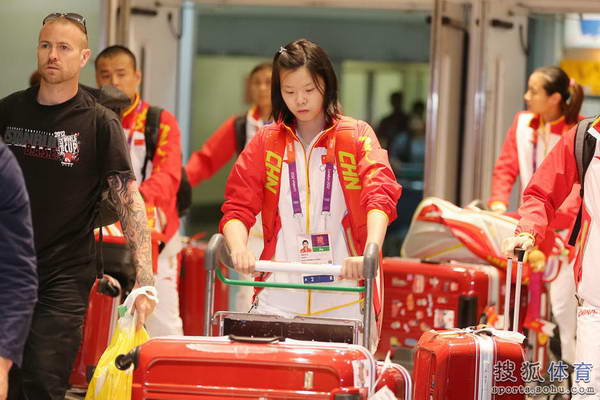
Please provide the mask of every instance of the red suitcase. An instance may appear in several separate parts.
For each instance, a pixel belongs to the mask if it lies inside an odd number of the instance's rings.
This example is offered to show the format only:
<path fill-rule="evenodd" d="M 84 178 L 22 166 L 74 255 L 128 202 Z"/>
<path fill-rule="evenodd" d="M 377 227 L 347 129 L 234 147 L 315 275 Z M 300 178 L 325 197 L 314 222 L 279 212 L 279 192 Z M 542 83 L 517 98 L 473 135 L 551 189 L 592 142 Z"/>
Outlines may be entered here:
<path fill-rule="evenodd" d="M 414 375 L 414 400 L 524 400 L 524 383 L 521 370 L 525 357 L 523 346 L 524 336 L 517 333 L 520 295 L 520 284 L 517 283 L 515 304 L 517 305 L 513 322 L 513 342 L 502 338 L 489 329 L 478 330 L 433 331 L 426 332 L 419 340 L 415 356 Z M 524 250 L 519 255 L 517 282 L 521 279 L 522 263 Z M 513 262 L 509 262 L 507 279 L 509 279 Z"/>
<path fill-rule="evenodd" d="M 117 309 L 120 303 L 120 287 L 119 282 L 105 274 L 104 278 L 110 281 L 111 288 L 107 288 L 104 284 L 100 285 L 98 278 L 95 282 L 90 292 L 88 308 L 84 320 L 82 339 L 82 343 L 73 366 L 69 381 L 72 388 L 87 390 L 88 385 L 98 361 L 110 342 L 118 317 Z"/>
<path fill-rule="evenodd" d="M 464 328 L 478 324 L 482 317 L 493 318 L 503 312 L 503 303 L 505 287 L 505 272 L 492 266 L 461 263 L 445 263 L 421 261 L 412 259 L 394 257 L 383 259 L 384 282 L 385 294 L 381 337 L 376 357 L 381 360 L 390 349 L 395 359 L 411 359 L 413 355 L 407 354 L 412 352 L 422 334 L 431 329 L 441 329 Z M 525 315 L 526 302 L 523 302 L 521 316 Z M 485 321 L 492 324 L 501 322 L 499 317 L 498 322 Z M 491 309 L 493 315 L 488 315 Z"/>
<path fill-rule="evenodd" d="M 179 283 L 179 296 L 180 314 L 182 319 L 184 336 L 198 336 L 203 334 L 205 301 L 206 285 L 205 253 L 207 242 L 196 240 L 193 236 L 184 248 L 182 252 L 181 273 Z M 215 287 L 215 309 L 218 311 L 228 310 L 229 298 L 229 292 L 227 286 L 218 281 Z"/>
<path fill-rule="evenodd" d="M 368 388 L 373 386 L 376 367 L 375 359 L 363 346 L 287 340 L 281 342 L 261 343 L 262 339 L 256 338 L 247 343 L 224 337 L 169 337 L 171 338 L 152 339 L 140 347 L 133 375 L 132 400 L 153 399 L 328 399 L 346 398 L 366 399 Z M 334 397 L 348 392 L 354 393 L 356 397 Z"/>

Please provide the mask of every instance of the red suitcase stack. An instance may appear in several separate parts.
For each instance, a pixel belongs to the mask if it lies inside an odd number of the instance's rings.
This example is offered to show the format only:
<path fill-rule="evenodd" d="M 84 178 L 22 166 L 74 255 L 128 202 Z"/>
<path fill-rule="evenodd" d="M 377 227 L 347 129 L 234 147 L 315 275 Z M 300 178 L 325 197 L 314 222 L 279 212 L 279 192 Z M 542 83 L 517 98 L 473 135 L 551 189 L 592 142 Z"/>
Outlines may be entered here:
<path fill-rule="evenodd" d="M 466 264 L 446 264 L 423 262 L 418 260 L 401 258 L 385 258 L 383 262 L 385 295 L 384 300 L 383 323 L 378 354 L 379 359 L 389 350 L 395 351 L 400 348 L 414 348 L 422 333 L 432 329 L 443 329 L 472 326 L 477 324 L 487 304 L 498 304 L 500 292 L 500 275 L 495 267 L 478 266 Z"/>
<path fill-rule="evenodd" d="M 111 285 L 117 289 L 108 294 L 106 290 L 98 290 L 104 285 L 99 285 L 99 280 L 96 280 L 90 292 L 88 308 L 84 320 L 82 339 L 82 343 L 73 367 L 69 381 L 72 388 L 82 389 L 86 389 L 96 366 L 101 356 L 107 347 L 111 339 L 118 317 L 117 307 L 120 305 L 120 286 L 116 280 L 104 274 L 104 279 L 110 280 Z"/>
<path fill-rule="evenodd" d="M 503 303 L 505 288 L 505 273 L 494 266 L 460 263 L 448 263 L 430 262 L 404 258 L 384 258 L 383 262 L 385 295 L 382 328 L 377 358 L 383 358 L 389 349 L 394 353 L 405 348 L 408 353 L 412 351 L 423 333 L 433 329 L 441 329 L 464 328 L 478 324 L 482 317 L 489 318 L 488 311 L 493 307 L 493 314 L 500 315 L 503 311 Z M 396 353 L 397 358 L 406 358 Z"/>
<path fill-rule="evenodd" d="M 206 284 L 205 253 L 207 242 L 196 240 L 193 236 L 182 251 L 181 272 L 179 283 L 179 297 L 180 313 L 183 324 L 183 331 L 186 336 L 198 336 L 203 334 Z M 228 310 L 229 298 L 229 294 L 228 287 L 217 280 L 215 287 L 215 310 L 220 311 Z"/>
<path fill-rule="evenodd" d="M 414 400 L 524 400 L 524 382 L 520 371 L 525 359 L 523 344 L 525 337 L 517 333 L 521 284 L 516 284 L 515 315 L 513 322 L 513 333 L 502 337 L 499 333 L 490 329 L 476 330 L 434 331 L 426 332 L 419 340 L 415 357 L 414 378 L 415 387 Z M 517 281 L 521 280 L 522 262 L 524 252 L 520 250 L 517 275 Z M 510 280 L 512 262 L 509 262 L 507 279 Z"/>

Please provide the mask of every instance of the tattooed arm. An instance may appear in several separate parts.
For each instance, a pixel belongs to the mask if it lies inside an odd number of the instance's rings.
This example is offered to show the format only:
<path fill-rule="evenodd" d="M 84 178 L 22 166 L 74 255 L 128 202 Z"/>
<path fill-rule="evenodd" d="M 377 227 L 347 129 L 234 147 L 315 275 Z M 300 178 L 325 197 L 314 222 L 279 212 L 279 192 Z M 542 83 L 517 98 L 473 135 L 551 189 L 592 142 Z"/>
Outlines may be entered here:
<path fill-rule="evenodd" d="M 133 262 L 136 268 L 136 287 L 155 285 L 152 267 L 152 259 L 150 231 L 148 227 L 144 202 L 139 192 L 136 181 L 125 175 L 111 175 L 108 179 L 110 202 L 114 205 L 123 229 L 124 235 L 131 249 Z M 156 305 L 145 296 L 140 296 L 136 302 L 136 307 L 139 325 L 143 324 Z"/>

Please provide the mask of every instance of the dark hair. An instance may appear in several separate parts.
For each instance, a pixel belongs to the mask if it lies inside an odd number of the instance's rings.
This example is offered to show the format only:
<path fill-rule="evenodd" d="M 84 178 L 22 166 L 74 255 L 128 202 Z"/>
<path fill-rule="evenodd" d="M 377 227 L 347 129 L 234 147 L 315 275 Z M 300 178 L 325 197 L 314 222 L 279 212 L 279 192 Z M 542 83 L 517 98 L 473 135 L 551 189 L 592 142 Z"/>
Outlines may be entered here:
<path fill-rule="evenodd" d="M 331 61 L 323 49 L 316 44 L 306 39 L 299 39 L 280 48 L 275 55 L 273 61 L 273 67 L 271 93 L 273 116 L 276 121 L 281 121 L 289 125 L 294 120 L 294 116 L 285 103 L 281 94 L 281 86 L 280 75 L 282 70 L 296 70 L 304 65 L 309 71 L 317 88 L 324 95 L 323 108 L 327 125 L 331 124 L 336 117 L 340 114 L 338 103 L 338 91 L 337 79 Z M 322 78 L 324 87 L 319 84 L 318 77 Z"/>
<path fill-rule="evenodd" d="M 562 96 L 561 107 L 565 120 L 569 125 L 578 122 L 579 118 L 579 114 L 583 100 L 584 95 L 582 86 L 571 80 L 564 70 L 556 66 L 545 66 L 535 70 L 534 73 L 539 73 L 543 75 L 546 81 L 543 86 L 548 96 L 558 92 Z"/>
<path fill-rule="evenodd" d="M 270 71 L 273 67 L 273 63 L 271 61 L 268 61 L 260 63 L 254 67 L 251 71 L 248 76 L 250 78 L 255 74 L 260 71 L 264 69 L 269 69 Z"/>
<path fill-rule="evenodd" d="M 106 48 L 99 53 L 95 60 L 95 67 L 98 68 L 98 61 L 102 58 L 106 57 L 111 58 L 119 54 L 124 54 L 128 56 L 132 61 L 134 70 L 138 69 L 137 68 L 137 63 L 136 58 L 132 51 L 128 48 L 124 46 L 120 45 L 113 45 Z"/>
<path fill-rule="evenodd" d="M 41 74 L 36 70 L 30 75 L 29 80 L 29 86 L 31 87 L 39 84 L 41 80 Z"/>
<path fill-rule="evenodd" d="M 273 65 L 271 61 L 267 61 L 258 64 L 251 70 L 245 81 L 245 102 L 248 104 L 252 104 L 252 101 L 250 93 L 250 82 L 253 76 L 260 71 L 267 69 L 272 71 Z"/>

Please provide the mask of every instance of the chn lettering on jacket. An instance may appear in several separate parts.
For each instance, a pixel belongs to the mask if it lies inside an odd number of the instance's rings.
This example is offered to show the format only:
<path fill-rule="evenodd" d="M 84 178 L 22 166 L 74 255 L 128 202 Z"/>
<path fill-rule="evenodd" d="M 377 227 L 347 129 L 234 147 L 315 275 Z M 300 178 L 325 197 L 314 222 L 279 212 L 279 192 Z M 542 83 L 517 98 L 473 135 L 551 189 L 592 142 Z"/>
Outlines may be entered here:
<path fill-rule="evenodd" d="M 265 188 L 270 191 L 276 195 L 281 173 L 282 161 L 283 161 L 281 156 L 269 150 L 267 150 L 265 156 L 266 180 L 265 184 Z"/>
<path fill-rule="evenodd" d="M 356 159 L 354 154 L 342 151 L 338 151 L 338 157 L 339 161 L 342 172 L 343 179 L 345 183 L 345 188 L 350 190 L 354 190 L 361 189 L 360 181 L 359 176 L 357 172 L 357 168 Z"/>

